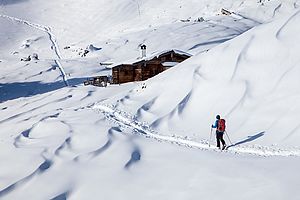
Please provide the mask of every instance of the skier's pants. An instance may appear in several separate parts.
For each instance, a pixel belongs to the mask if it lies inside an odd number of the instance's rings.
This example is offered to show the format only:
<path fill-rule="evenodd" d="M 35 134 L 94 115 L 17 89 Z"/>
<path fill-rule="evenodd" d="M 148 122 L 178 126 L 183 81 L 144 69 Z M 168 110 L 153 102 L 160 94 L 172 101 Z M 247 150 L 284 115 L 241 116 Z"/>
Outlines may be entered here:
<path fill-rule="evenodd" d="M 226 144 L 223 138 L 224 132 L 222 132 L 216 131 L 217 146 L 218 147 L 220 147 L 220 142 L 222 142 L 222 145 L 225 146 Z"/>

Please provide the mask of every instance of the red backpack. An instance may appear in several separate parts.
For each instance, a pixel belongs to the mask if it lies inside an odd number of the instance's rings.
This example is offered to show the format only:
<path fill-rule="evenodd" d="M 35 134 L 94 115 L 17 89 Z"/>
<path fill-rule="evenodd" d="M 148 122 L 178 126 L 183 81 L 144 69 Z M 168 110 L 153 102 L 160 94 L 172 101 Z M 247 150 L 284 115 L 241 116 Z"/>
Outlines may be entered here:
<path fill-rule="evenodd" d="M 218 121 L 218 125 L 217 130 L 220 132 L 224 132 L 226 127 L 225 122 L 225 120 L 223 119 L 219 119 Z"/>

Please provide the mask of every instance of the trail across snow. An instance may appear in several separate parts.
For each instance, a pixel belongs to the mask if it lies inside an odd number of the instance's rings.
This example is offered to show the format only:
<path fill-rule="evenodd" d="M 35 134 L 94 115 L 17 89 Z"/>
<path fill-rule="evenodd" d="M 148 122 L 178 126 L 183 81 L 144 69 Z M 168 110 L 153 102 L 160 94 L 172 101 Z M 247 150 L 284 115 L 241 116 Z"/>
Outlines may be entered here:
<path fill-rule="evenodd" d="M 68 86 L 68 79 L 65 71 L 60 61 L 62 58 L 57 41 L 55 36 L 52 32 L 50 27 L 34 23 L 21 19 L 5 15 L 1 15 L 0 13 L 0 17 L 13 21 L 27 25 L 31 27 L 47 33 L 52 44 L 51 49 L 53 49 L 58 59 L 55 59 L 54 61 L 60 70 L 63 78 L 63 80 L 66 86 Z"/>
<path fill-rule="evenodd" d="M 204 150 L 216 151 L 221 152 L 218 148 L 210 146 L 208 141 L 203 139 L 199 141 L 194 141 L 186 137 L 184 139 L 183 137 L 174 135 L 170 136 L 166 135 L 162 135 L 152 130 L 146 125 L 132 118 L 127 114 L 123 112 L 119 111 L 108 105 L 100 105 L 98 104 L 93 106 L 94 110 L 105 115 L 108 120 L 112 121 L 122 127 L 125 127 L 131 129 L 133 133 L 139 134 L 152 139 L 188 147 L 193 148 Z M 249 154 L 259 156 L 266 156 L 264 157 L 273 156 L 300 156 L 300 150 L 296 149 L 290 150 L 273 147 L 259 146 L 236 146 L 234 144 L 229 146 L 229 149 L 223 152 L 235 154 Z"/>

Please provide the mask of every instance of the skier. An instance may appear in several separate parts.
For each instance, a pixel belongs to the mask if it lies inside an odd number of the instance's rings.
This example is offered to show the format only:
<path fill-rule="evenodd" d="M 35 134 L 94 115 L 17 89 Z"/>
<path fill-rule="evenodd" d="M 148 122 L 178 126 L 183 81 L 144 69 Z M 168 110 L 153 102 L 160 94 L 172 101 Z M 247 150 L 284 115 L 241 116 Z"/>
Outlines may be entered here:
<path fill-rule="evenodd" d="M 217 146 L 220 150 L 220 143 L 221 141 L 223 146 L 222 149 L 223 151 L 226 147 L 226 144 L 223 138 L 223 137 L 225 130 L 225 120 L 220 118 L 220 115 L 217 115 L 216 118 L 215 124 L 212 125 L 212 128 L 216 128 L 216 136 L 217 142 Z"/>

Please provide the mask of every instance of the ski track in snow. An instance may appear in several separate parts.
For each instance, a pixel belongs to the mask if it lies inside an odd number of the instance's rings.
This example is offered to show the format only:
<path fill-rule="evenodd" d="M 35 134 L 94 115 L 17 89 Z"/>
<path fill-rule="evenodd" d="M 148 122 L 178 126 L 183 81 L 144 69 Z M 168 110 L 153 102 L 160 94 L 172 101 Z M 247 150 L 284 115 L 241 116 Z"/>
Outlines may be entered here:
<path fill-rule="evenodd" d="M 117 124 L 121 127 L 125 127 L 130 129 L 136 134 L 144 136 L 161 142 L 161 141 L 170 143 L 191 148 L 195 148 L 203 150 L 207 150 L 211 151 L 220 152 L 218 148 L 210 146 L 208 140 L 193 141 L 186 137 L 179 136 L 173 135 L 171 136 L 158 134 L 158 133 L 152 130 L 145 124 L 133 119 L 123 112 L 119 111 L 108 105 L 102 105 L 96 104 L 98 105 L 94 105 L 92 109 L 106 116 L 107 119 Z M 281 156 L 285 157 L 290 156 L 300 156 L 300 150 L 296 149 L 290 150 L 273 147 L 259 146 L 255 145 L 249 146 L 234 146 L 234 143 L 229 149 L 221 152 L 235 154 L 247 154 L 266 157 L 273 156 Z"/>
<path fill-rule="evenodd" d="M 68 79 L 64 69 L 60 61 L 62 58 L 59 48 L 59 46 L 56 40 L 55 36 L 52 32 L 50 27 L 38 24 L 33 23 L 28 21 L 13 17 L 5 15 L 1 15 L 0 13 L 0 17 L 13 21 L 27 25 L 31 27 L 47 33 L 52 44 L 51 50 L 52 49 L 54 50 L 56 55 L 59 58 L 55 60 L 54 61 L 58 67 L 62 75 L 63 79 L 64 82 L 66 86 L 69 86 L 68 81 Z"/>

